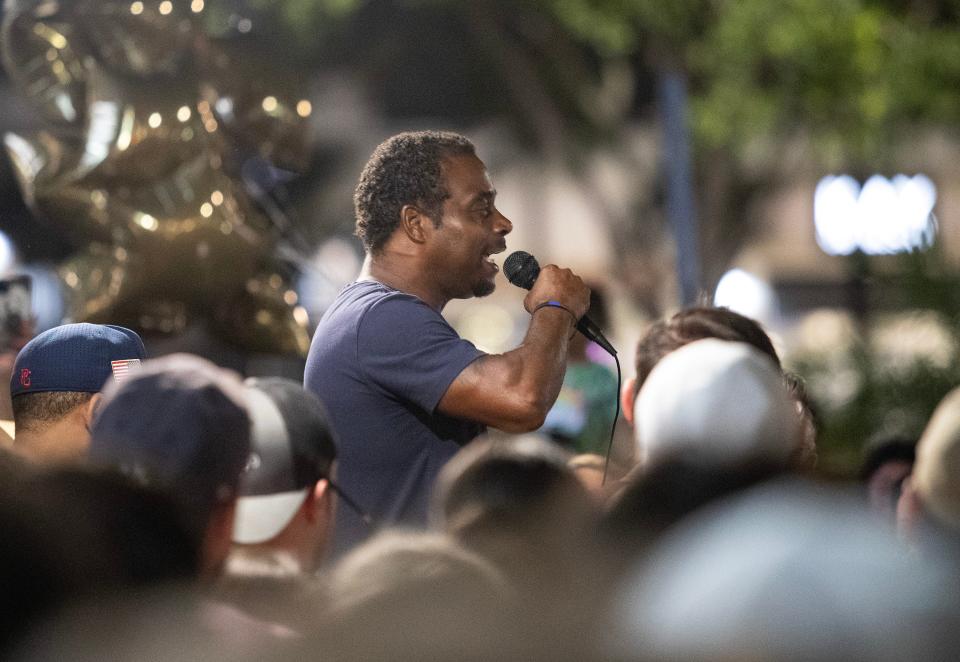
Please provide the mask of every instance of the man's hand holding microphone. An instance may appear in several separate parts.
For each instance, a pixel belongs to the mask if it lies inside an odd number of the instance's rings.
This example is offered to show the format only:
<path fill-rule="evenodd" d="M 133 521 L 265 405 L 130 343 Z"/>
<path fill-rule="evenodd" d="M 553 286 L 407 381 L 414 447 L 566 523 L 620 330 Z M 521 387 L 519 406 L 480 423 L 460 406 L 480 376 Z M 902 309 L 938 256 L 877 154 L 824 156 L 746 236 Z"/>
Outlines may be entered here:
<path fill-rule="evenodd" d="M 551 308 L 567 312 L 578 330 L 609 353 L 615 356 L 616 351 L 603 335 L 599 328 L 586 316 L 590 303 L 590 290 L 577 275 L 568 269 L 550 265 L 541 268 L 533 256 L 523 251 L 516 251 L 509 256 L 504 263 L 504 273 L 508 280 L 515 285 L 530 290 L 524 301 L 525 309 L 532 314 L 544 308 Z"/>

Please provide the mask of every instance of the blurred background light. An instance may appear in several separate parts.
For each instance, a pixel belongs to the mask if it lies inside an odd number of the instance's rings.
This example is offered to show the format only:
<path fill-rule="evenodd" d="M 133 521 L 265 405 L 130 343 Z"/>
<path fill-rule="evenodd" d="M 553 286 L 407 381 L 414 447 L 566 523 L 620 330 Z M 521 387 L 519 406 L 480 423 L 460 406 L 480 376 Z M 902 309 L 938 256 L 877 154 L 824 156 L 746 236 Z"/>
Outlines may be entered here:
<path fill-rule="evenodd" d="M 902 312 L 890 313 L 878 317 L 870 335 L 869 340 L 879 363 L 887 370 L 897 374 L 902 374 L 914 369 L 919 362 L 944 370 L 949 369 L 954 363 L 958 345 L 958 340 L 951 330 L 950 325 L 937 311 L 921 310 Z"/>
<path fill-rule="evenodd" d="M 334 237 L 325 241 L 309 260 L 300 265 L 301 273 L 295 287 L 297 299 L 314 324 L 318 322 L 323 313 L 344 286 L 356 279 L 360 271 L 362 263 L 355 247 L 350 241 L 339 237 Z"/>
<path fill-rule="evenodd" d="M 35 319 L 35 332 L 39 333 L 65 322 L 64 318 L 65 312 L 64 295 L 60 279 L 55 268 L 49 264 L 35 263 L 18 267 L 14 272 L 18 275 L 28 275 L 31 280 L 31 303 L 32 313 Z"/>
<path fill-rule="evenodd" d="M 4 275 L 11 269 L 15 261 L 15 251 L 12 243 L 7 235 L 0 231 L 0 275 Z"/>
<path fill-rule="evenodd" d="M 845 175 L 824 177 L 815 189 L 814 216 L 817 242 L 823 251 L 830 255 L 848 255 L 858 250 L 870 255 L 886 255 L 927 248 L 933 243 L 938 230 L 933 210 L 937 199 L 936 187 L 929 178 L 921 174 L 911 177 L 899 174 L 891 179 L 876 175 L 869 178 L 862 187 L 852 177 Z"/>
<path fill-rule="evenodd" d="M 742 269 L 736 268 L 725 273 L 718 283 L 714 297 L 714 306 L 725 307 L 749 317 L 768 324 L 774 319 L 777 309 L 776 295 L 770 285 L 758 277 Z"/>
<path fill-rule="evenodd" d="M 459 321 L 458 328 L 462 335 L 473 340 L 477 347 L 489 353 L 497 353 L 507 351 L 512 346 L 511 342 L 516 324 L 513 316 L 509 310 L 500 304 L 489 302 L 477 303 L 465 311 Z"/>
<path fill-rule="evenodd" d="M 227 119 L 231 119 L 233 116 L 234 103 L 232 98 L 228 96 L 222 96 L 216 100 L 215 104 L 214 104 L 216 112 Z"/>

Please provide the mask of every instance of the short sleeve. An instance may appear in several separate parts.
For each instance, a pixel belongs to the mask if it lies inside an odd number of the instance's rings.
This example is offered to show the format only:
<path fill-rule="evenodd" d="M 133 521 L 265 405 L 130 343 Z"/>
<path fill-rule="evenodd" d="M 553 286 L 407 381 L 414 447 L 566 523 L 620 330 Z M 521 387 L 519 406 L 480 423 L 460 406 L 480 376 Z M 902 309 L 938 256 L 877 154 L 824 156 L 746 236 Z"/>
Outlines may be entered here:
<path fill-rule="evenodd" d="M 416 404 L 426 412 L 432 413 L 450 385 L 463 369 L 484 354 L 470 342 L 461 338 L 440 314 L 418 299 L 403 294 L 380 301 L 366 312 L 358 328 L 357 343 L 358 360 L 369 380 L 388 393 Z"/>

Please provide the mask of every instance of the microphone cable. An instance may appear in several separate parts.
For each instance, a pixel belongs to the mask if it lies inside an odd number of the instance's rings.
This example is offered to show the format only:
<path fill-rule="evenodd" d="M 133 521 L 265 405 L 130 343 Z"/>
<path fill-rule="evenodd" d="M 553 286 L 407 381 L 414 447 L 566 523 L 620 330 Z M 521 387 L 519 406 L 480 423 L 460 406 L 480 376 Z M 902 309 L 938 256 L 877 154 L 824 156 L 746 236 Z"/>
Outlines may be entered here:
<path fill-rule="evenodd" d="M 610 437 L 605 457 L 603 477 L 600 485 L 605 486 L 607 479 L 611 452 L 615 434 L 616 427 L 620 412 L 620 393 L 622 386 L 622 371 L 618 356 L 613 354 L 617 369 L 617 388 L 615 396 L 616 407 L 614 420 L 611 427 Z"/>

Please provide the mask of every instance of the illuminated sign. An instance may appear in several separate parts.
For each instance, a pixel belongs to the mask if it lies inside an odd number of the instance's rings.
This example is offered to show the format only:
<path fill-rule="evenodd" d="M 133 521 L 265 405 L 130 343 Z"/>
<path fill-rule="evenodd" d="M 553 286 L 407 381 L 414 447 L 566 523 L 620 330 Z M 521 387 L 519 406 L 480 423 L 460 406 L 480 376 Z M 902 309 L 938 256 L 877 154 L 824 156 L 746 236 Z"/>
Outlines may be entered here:
<path fill-rule="evenodd" d="M 928 177 L 921 175 L 910 177 L 899 174 L 890 179 L 875 174 L 862 186 L 849 175 L 823 177 L 816 187 L 814 205 L 814 217 L 817 242 L 823 251 L 831 255 L 848 255 L 857 250 L 869 255 L 884 255 L 928 248 L 934 241 L 937 231 L 936 219 L 932 212 L 936 201 L 936 187 Z"/>

